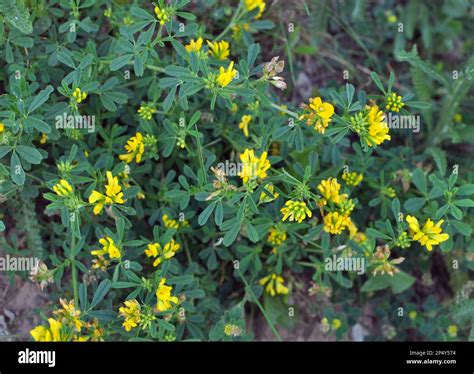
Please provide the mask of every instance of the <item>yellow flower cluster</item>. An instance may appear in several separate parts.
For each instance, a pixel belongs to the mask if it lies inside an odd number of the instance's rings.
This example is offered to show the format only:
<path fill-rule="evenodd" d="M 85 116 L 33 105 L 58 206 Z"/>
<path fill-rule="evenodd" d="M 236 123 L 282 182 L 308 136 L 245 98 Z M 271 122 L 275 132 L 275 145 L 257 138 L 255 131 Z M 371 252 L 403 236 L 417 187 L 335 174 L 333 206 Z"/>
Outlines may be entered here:
<path fill-rule="evenodd" d="M 185 44 L 185 48 L 188 53 L 193 52 L 197 53 L 198 52 L 200 51 L 202 47 L 203 41 L 202 37 L 199 37 L 196 41 L 193 39 L 191 39 L 190 43 L 186 45 Z"/>
<path fill-rule="evenodd" d="M 389 131 L 388 125 L 385 121 L 385 114 L 379 110 L 378 106 L 374 105 L 375 106 L 370 107 L 369 111 L 367 115 L 367 120 L 369 125 L 368 132 L 366 139 L 368 146 L 380 145 L 382 143 L 386 140 L 390 140 L 392 136 L 388 135 Z"/>
<path fill-rule="evenodd" d="M 72 327 L 79 333 L 81 332 L 81 328 L 86 324 L 80 320 L 81 311 L 75 308 L 74 300 L 70 300 L 69 302 L 64 299 L 60 299 L 61 308 L 52 313 L 57 316 L 57 320 L 64 324 L 68 325 Z"/>
<path fill-rule="evenodd" d="M 145 148 L 143 135 L 139 131 L 134 136 L 130 138 L 125 146 L 126 154 L 119 155 L 119 159 L 126 162 L 128 164 L 132 162 L 135 158 L 136 163 L 140 163 L 142 159 L 144 152 Z"/>
<path fill-rule="evenodd" d="M 256 19 L 260 18 L 265 9 L 266 5 L 266 4 L 264 0 L 245 0 L 245 6 L 247 11 L 250 12 L 256 8 L 260 9 L 259 10 L 258 14 L 255 16 L 255 20 Z"/>
<path fill-rule="evenodd" d="M 298 201 L 290 200 L 286 202 L 284 207 L 280 209 L 281 213 L 283 214 L 282 221 L 284 221 L 289 218 L 290 221 L 296 221 L 300 223 L 307 217 L 312 217 L 312 213 L 309 209 L 304 201 Z"/>
<path fill-rule="evenodd" d="M 121 192 L 121 187 L 118 183 L 118 178 L 113 176 L 111 172 L 107 170 L 106 174 L 108 183 L 104 186 L 106 191 L 105 195 L 95 190 L 93 190 L 89 198 L 89 203 L 96 204 L 93 211 L 96 216 L 101 213 L 105 205 L 122 204 L 124 203 L 123 196 L 123 192 Z"/>
<path fill-rule="evenodd" d="M 239 175 L 242 179 L 244 184 L 250 181 L 254 181 L 257 179 L 264 179 L 267 175 L 267 170 L 272 166 L 267 158 L 267 152 L 263 152 L 259 158 L 256 157 L 253 150 L 245 149 L 244 153 L 240 155 L 240 159 L 242 163 L 242 169 Z"/>
<path fill-rule="evenodd" d="M 165 214 L 162 217 L 163 222 L 166 228 L 175 229 L 177 229 L 181 227 L 189 227 L 189 221 L 187 220 L 183 220 L 179 222 L 177 220 L 169 218 L 169 216 Z"/>
<path fill-rule="evenodd" d="M 237 72 L 233 67 L 235 62 L 231 61 L 227 68 L 228 69 L 223 69 L 225 68 L 221 66 L 217 78 L 217 84 L 222 87 L 226 87 L 234 78 L 236 76 Z"/>
<path fill-rule="evenodd" d="M 146 120 L 151 120 L 153 115 L 156 111 L 156 109 L 148 104 L 145 103 L 141 105 L 137 112 L 139 113 L 140 117 Z"/>
<path fill-rule="evenodd" d="M 154 11 L 158 20 L 159 20 L 160 25 L 163 25 L 170 20 L 170 17 L 169 10 L 166 8 L 161 9 L 157 6 L 155 6 Z"/>
<path fill-rule="evenodd" d="M 157 311 L 162 312 L 172 308 L 172 304 L 178 304 L 178 298 L 175 296 L 171 296 L 172 287 L 166 285 L 166 278 L 162 278 L 160 282 L 156 292 L 157 302 Z"/>
<path fill-rule="evenodd" d="M 279 246 L 280 245 L 286 240 L 287 236 L 286 231 L 276 226 L 271 228 L 270 229 L 268 235 L 267 241 L 273 245 Z"/>
<path fill-rule="evenodd" d="M 376 104 L 371 106 L 366 106 L 365 110 L 361 111 L 350 118 L 350 128 L 359 135 L 361 139 L 363 139 L 368 146 L 371 147 L 379 145 L 386 140 L 390 140 L 389 129 L 385 119 L 385 115 L 382 111 L 381 112 Z"/>
<path fill-rule="evenodd" d="M 76 88 L 73 92 L 72 95 L 74 99 L 75 99 L 77 103 L 80 103 L 87 98 L 87 93 L 83 92 L 82 92 L 80 88 Z"/>
<path fill-rule="evenodd" d="M 249 137 L 249 133 L 248 126 L 252 119 L 252 116 L 250 115 L 244 115 L 243 117 L 242 115 L 241 121 L 239 125 L 239 130 L 240 128 L 243 132 L 245 137 Z"/>
<path fill-rule="evenodd" d="M 413 240 L 417 241 L 428 249 L 428 251 L 432 251 L 434 245 L 437 245 L 449 239 L 449 234 L 445 233 L 442 233 L 441 225 L 443 224 L 444 220 L 439 220 L 436 224 L 429 218 L 421 228 L 417 218 L 409 215 L 405 218 L 409 225 L 410 230 L 410 234 Z"/>
<path fill-rule="evenodd" d="M 355 172 L 348 172 L 342 174 L 342 178 L 346 184 L 346 185 L 351 186 L 355 186 L 359 185 L 362 181 L 363 179 L 363 175 Z"/>
<path fill-rule="evenodd" d="M 304 120 L 308 126 L 313 126 L 320 134 L 324 134 L 325 131 L 334 113 L 334 108 L 332 104 L 323 101 L 320 97 L 314 98 L 309 98 L 309 105 L 303 104 L 301 107 L 307 111 L 299 117 L 300 120 Z"/>
<path fill-rule="evenodd" d="M 53 186 L 53 190 L 58 196 L 65 197 L 70 196 L 73 192 L 73 188 L 66 180 L 62 179 L 58 183 Z"/>
<path fill-rule="evenodd" d="M 49 327 L 39 326 L 36 327 L 29 332 L 35 341 L 44 342 L 55 342 L 66 341 L 64 334 L 62 332 L 62 323 L 53 318 L 48 318 Z"/>
<path fill-rule="evenodd" d="M 108 254 L 111 260 L 115 258 L 117 259 L 121 258 L 121 252 L 119 248 L 117 246 L 112 238 L 108 237 L 104 237 L 99 240 L 99 242 L 102 246 L 102 249 L 91 251 L 91 254 L 95 256 L 102 256 L 106 254 Z"/>
<path fill-rule="evenodd" d="M 268 184 L 265 186 L 265 190 L 270 193 L 271 193 L 272 196 L 271 197 L 266 194 L 266 193 L 262 191 L 259 198 L 259 203 L 267 203 L 275 200 L 279 195 L 276 191 L 275 193 L 274 187 L 272 184 Z"/>
<path fill-rule="evenodd" d="M 392 93 L 386 97 L 386 106 L 385 108 L 394 112 L 399 112 L 401 108 L 405 105 L 402 101 L 402 97 L 396 94 L 396 93 Z"/>
<path fill-rule="evenodd" d="M 147 248 L 145 251 L 146 257 L 151 257 L 155 259 L 153 263 L 154 267 L 158 266 L 163 260 L 167 260 L 173 257 L 180 248 L 180 244 L 175 242 L 173 238 L 170 241 L 166 243 L 163 248 L 159 243 L 152 243 L 148 244 Z"/>
<path fill-rule="evenodd" d="M 209 55 L 216 59 L 220 60 L 224 60 L 229 56 L 230 52 L 229 43 L 226 41 L 222 40 L 222 41 L 213 42 L 207 41 L 207 43 L 209 47 L 209 52 L 208 50 Z"/>
<path fill-rule="evenodd" d="M 120 315 L 124 318 L 123 326 L 127 332 L 133 328 L 137 327 L 141 319 L 141 307 L 137 300 L 133 299 L 134 300 L 128 300 L 124 302 L 124 306 L 119 308 Z"/>
<path fill-rule="evenodd" d="M 271 295 L 271 296 L 275 296 L 277 294 L 285 295 L 288 294 L 289 290 L 284 284 L 284 278 L 281 276 L 274 273 L 273 273 L 269 275 L 264 277 L 265 278 L 260 279 L 259 284 L 263 286 L 265 286 L 265 291 Z"/>
<path fill-rule="evenodd" d="M 353 224 L 349 216 L 355 206 L 351 198 L 350 200 L 347 194 L 340 194 L 341 185 L 338 182 L 336 178 L 329 178 L 329 179 L 321 181 L 317 188 L 321 194 L 323 198 L 320 202 L 320 206 L 325 206 L 329 202 L 332 206 L 328 206 L 329 212 L 323 217 L 324 227 L 324 231 L 334 234 L 340 234 L 347 228 L 350 232 L 353 238 L 357 232 L 357 230 Z"/>

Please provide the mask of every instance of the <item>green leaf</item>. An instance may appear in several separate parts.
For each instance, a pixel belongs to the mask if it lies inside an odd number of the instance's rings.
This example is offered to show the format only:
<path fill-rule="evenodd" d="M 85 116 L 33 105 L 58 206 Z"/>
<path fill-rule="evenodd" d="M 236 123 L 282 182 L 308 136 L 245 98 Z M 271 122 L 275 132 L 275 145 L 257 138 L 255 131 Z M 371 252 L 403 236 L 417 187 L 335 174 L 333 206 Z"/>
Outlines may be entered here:
<path fill-rule="evenodd" d="M 260 51 L 260 45 L 258 44 L 253 44 L 249 46 L 247 54 L 247 63 L 249 67 L 249 68 L 253 66 Z"/>
<path fill-rule="evenodd" d="M 456 194 L 462 196 L 466 196 L 474 194 L 474 184 L 466 184 L 462 186 L 461 186 Z"/>
<path fill-rule="evenodd" d="M 32 164 L 40 164 L 43 157 L 42 156 L 40 152 L 36 149 L 32 147 L 22 145 L 18 145 L 15 149 L 22 158 L 28 162 Z"/>
<path fill-rule="evenodd" d="M 404 209 L 411 213 L 416 211 L 422 208 L 425 204 L 427 200 L 426 198 L 410 198 L 412 199 L 408 199 L 404 204 Z"/>
<path fill-rule="evenodd" d="M 131 54 L 127 54 L 118 57 L 111 61 L 110 68 L 111 71 L 115 71 L 118 70 L 124 66 L 132 59 L 133 55 Z"/>
<path fill-rule="evenodd" d="M 40 91 L 38 95 L 33 99 L 28 108 L 28 113 L 31 113 L 47 101 L 50 95 L 54 90 L 52 86 L 48 85 L 44 90 Z"/>
<path fill-rule="evenodd" d="M 11 159 L 11 168 L 10 172 L 11 178 L 14 183 L 18 185 L 23 185 L 25 181 L 25 174 L 22 165 L 18 156 L 16 152 L 13 152 Z"/>
<path fill-rule="evenodd" d="M 28 9 L 26 8 L 23 0 L 2 0 L 0 3 L 0 13 L 2 13 L 6 19 L 8 23 L 12 25 L 17 29 L 24 34 L 31 34 L 33 30 L 32 23 L 30 19 L 30 15 Z"/>
<path fill-rule="evenodd" d="M 375 229 L 371 228 L 367 228 L 366 232 L 371 236 L 374 238 L 380 238 L 388 240 L 392 239 L 391 237 Z"/>
<path fill-rule="evenodd" d="M 413 173 L 413 174 L 412 178 L 413 182 L 418 189 L 418 190 L 424 194 L 428 193 L 427 192 L 427 185 L 426 178 L 424 173 L 421 169 L 417 168 Z"/>
<path fill-rule="evenodd" d="M 467 237 L 471 236 L 472 232 L 472 230 L 471 226 L 465 223 L 458 221 L 450 221 L 451 224 L 463 235 Z"/>
<path fill-rule="evenodd" d="M 201 226 L 203 226 L 208 220 L 213 211 L 216 206 L 216 202 L 213 202 L 205 208 L 203 212 L 199 215 L 198 220 L 198 224 Z"/>
<path fill-rule="evenodd" d="M 226 246 L 230 246 L 235 240 L 240 231 L 240 224 L 236 224 L 228 231 L 227 231 L 225 236 L 224 237 L 223 244 Z"/>
<path fill-rule="evenodd" d="M 214 217 L 216 225 L 219 226 L 222 224 L 223 218 L 223 206 L 221 201 L 220 200 L 217 204 L 215 213 Z"/>
<path fill-rule="evenodd" d="M 248 238 L 254 243 L 258 242 L 259 238 L 258 232 L 256 230 L 250 222 L 249 224 L 248 222 L 247 227 Z"/>
<path fill-rule="evenodd" d="M 33 117 L 29 117 L 25 119 L 25 122 L 33 127 L 37 130 L 43 133 L 48 134 L 51 132 L 51 128 L 49 124 L 38 118 Z"/>
<path fill-rule="evenodd" d="M 468 199 L 462 199 L 454 202 L 455 205 L 462 207 L 474 207 L 474 200 Z"/>
<path fill-rule="evenodd" d="M 371 72 L 370 76 L 372 80 L 382 93 L 385 95 L 386 93 L 385 89 L 377 73 L 375 72 Z"/>
<path fill-rule="evenodd" d="M 111 287 L 111 281 L 107 279 L 104 279 L 99 285 L 93 297 L 90 307 L 92 309 L 103 300 L 106 294 L 107 294 Z"/>

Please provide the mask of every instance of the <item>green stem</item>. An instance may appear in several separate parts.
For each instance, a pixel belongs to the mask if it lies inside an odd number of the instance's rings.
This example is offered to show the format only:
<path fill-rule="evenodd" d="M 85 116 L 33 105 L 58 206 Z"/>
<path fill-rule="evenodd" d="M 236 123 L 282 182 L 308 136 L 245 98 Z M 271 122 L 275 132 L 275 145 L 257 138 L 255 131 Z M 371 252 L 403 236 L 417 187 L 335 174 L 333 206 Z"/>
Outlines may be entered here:
<path fill-rule="evenodd" d="M 242 14 L 240 12 L 242 8 L 242 1 L 239 1 L 239 4 L 231 20 L 227 26 L 213 41 L 216 42 L 218 41 L 225 36 L 230 29 L 235 25 Z"/>
<path fill-rule="evenodd" d="M 295 118 L 298 118 L 298 114 L 285 108 L 274 103 L 270 103 L 270 106 L 289 115 Z"/>
<path fill-rule="evenodd" d="M 70 256 L 72 275 L 73 290 L 74 294 L 74 299 L 75 307 L 77 308 L 79 304 L 78 293 L 77 271 L 77 269 L 75 263 L 75 255 L 71 255 L 75 252 L 75 248 L 76 242 L 74 233 L 73 233 L 71 229 L 71 246 L 70 250 L 71 256 Z"/>
<path fill-rule="evenodd" d="M 239 268 L 237 271 L 239 275 L 243 281 L 246 287 L 246 292 L 248 292 L 253 300 L 255 302 L 262 313 L 265 319 L 278 341 L 282 341 L 282 339 L 275 326 L 267 314 L 264 308 L 261 304 L 248 283 L 246 279 L 242 274 Z"/>

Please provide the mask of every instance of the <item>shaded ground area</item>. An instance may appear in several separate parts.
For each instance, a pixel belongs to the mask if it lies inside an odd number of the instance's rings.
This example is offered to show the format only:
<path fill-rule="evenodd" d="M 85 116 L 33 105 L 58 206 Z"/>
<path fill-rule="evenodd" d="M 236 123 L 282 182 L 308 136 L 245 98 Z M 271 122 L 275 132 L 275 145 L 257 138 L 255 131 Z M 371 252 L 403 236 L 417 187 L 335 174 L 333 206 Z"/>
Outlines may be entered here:
<path fill-rule="evenodd" d="M 41 292 L 39 286 L 27 280 L 22 279 L 16 275 L 13 283 L 11 283 L 9 277 L 4 273 L 0 273 L 0 340 L 29 340 L 29 331 L 40 323 L 40 315 L 35 311 L 47 302 L 47 296 Z"/>

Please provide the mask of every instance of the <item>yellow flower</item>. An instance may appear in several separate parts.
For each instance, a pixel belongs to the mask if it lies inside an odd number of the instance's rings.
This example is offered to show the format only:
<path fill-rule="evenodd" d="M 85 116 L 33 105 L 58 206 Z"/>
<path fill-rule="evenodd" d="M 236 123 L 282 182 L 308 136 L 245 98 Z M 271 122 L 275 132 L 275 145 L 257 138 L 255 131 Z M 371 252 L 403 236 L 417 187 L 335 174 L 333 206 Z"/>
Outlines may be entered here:
<path fill-rule="evenodd" d="M 108 184 L 105 185 L 106 189 L 106 196 L 94 190 L 89 197 L 89 203 L 96 204 L 93 211 L 96 216 L 101 213 L 105 205 L 122 204 L 124 203 L 123 196 L 123 192 L 121 192 L 121 187 L 118 183 L 118 177 L 113 177 L 111 172 L 107 171 L 106 173 Z"/>
<path fill-rule="evenodd" d="M 276 296 L 274 295 L 279 294 L 285 295 L 288 294 L 289 290 L 284 284 L 284 278 L 274 273 L 273 273 L 261 279 L 260 278 L 259 284 L 263 286 L 267 285 L 266 286 L 265 289 L 267 293 L 268 293 L 272 296 Z"/>
<path fill-rule="evenodd" d="M 245 149 L 244 153 L 240 155 L 240 157 L 242 164 L 242 170 L 239 174 L 245 184 L 250 180 L 256 180 L 257 178 L 264 179 L 267 175 L 267 171 L 271 166 L 269 160 L 267 160 L 267 152 L 263 152 L 259 158 L 256 157 L 253 150 Z"/>
<path fill-rule="evenodd" d="M 161 246 L 159 243 L 152 243 L 148 244 L 147 248 L 144 253 L 149 257 L 156 258 L 152 265 L 155 267 L 159 265 L 164 259 L 171 259 L 180 248 L 180 244 L 175 242 L 173 238 L 171 241 L 167 242 L 163 248 Z"/>
<path fill-rule="evenodd" d="M 449 239 L 449 235 L 445 233 L 442 233 L 441 225 L 443 224 L 444 220 L 440 220 L 436 224 L 429 218 L 421 229 L 417 218 L 409 215 L 405 218 L 409 225 L 410 230 L 410 234 L 414 240 L 418 241 L 421 245 L 425 246 L 430 252 L 433 248 L 433 245 L 437 245 Z"/>
<path fill-rule="evenodd" d="M 66 180 L 62 179 L 61 178 L 60 182 L 53 186 L 53 189 L 55 193 L 59 196 L 64 197 L 71 195 L 73 193 L 73 189 L 72 187 Z"/>
<path fill-rule="evenodd" d="M 160 25 L 165 25 L 163 24 L 170 20 L 169 13 L 167 9 L 166 8 L 162 9 L 161 9 L 157 6 L 155 6 L 154 11 L 159 21 Z"/>
<path fill-rule="evenodd" d="M 131 17 L 127 15 L 128 16 L 123 17 L 123 19 L 122 20 L 125 25 L 128 26 L 132 25 L 134 22 L 133 18 L 131 18 Z"/>
<path fill-rule="evenodd" d="M 331 323 L 333 329 L 336 330 L 337 330 L 341 327 L 342 323 L 339 319 L 333 319 Z"/>
<path fill-rule="evenodd" d="M 105 272 L 110 264 L 110 262 L 102 255 L 98 255 L 97 258 L 93 259 L 92 262 L 92 268 L 95 269 L 99 269 Z"/>
<path fill-rule="evenodd" d="M 119 311 L 121 315 L 125 320 L 122 324 L 126 331 L 130 331 L 133 328 L 137 327 L 141 319 L 141 309 L 140 305 L 136 299 L 128 300 L 124 302 L 125 307 L 119 307 Z"/>
<path fill-rule="evenodd" d="M 156 109 L 151 106 L 147 104 L 141 104 L 141 105 L 137 112 L 139 113 L 140 117 L 146 120 L 151 120 L 151 119 L 153 115 L 156 111 Z"/>
<path fill-rule="evenodd" d="M 340 214 L 337 212 L 329 212 L 324 218 L 324 231 L 325 231 L 332 234 L 341 234 L 344 229 L 348 226 L 348 217 Z"/>
<path fill-rule="evenodd" d="M 399 112 L 401 108 L 405 105 L 402 101 L 402 97 L 396 94 L 397 93 L 391 93 L 393 94 L 387 96 L 386 99 L 386 106 L 385 108 L 394 112 Z"/>
<path fill-rule="evenodd" d="M 409 317 L 411 320 L 415 320 L 417 316 L 417 311 L 410 311 L 409 313 Z"/>
<path fill-rule="evenodd" d="M 48 342 L 54 342 L 65 341 L 64 337 L 61 333 L 62 326 L 61 322 L 58 321 L 52 318 L 48 319 L 49 324 L 49 328 L 42 326 L 37 326 L 29 332 L 35 341 Z"/>
<path fill-rule="evenodd" d="M 245 0 L 245 5 L 248 12 L 250 12 L 256 8 L 258 7 L 259 9 L 259 11 L 255 18 L 256 19 L 260 18 L 265 9 L 266 3 L 265 5 L 265 1 L 261 0 Z"/>
<path fill-rule="evenodd" d="M 232 324 L 226 324 L 224 327 L 224 331 L 225 335 L 235 337 L 241 335 L 242 331 L 240 327 L 236 325 Z"/>
<path fill-rule="evenodd" d="M 222 87 L 226 87 L 233 79 L 236 76 L 237 72 L 234 68 L 233 70 L 234 63 L 235 62 L 231 61 L 226 71 L 221 65 L 219 72 L 219 74 L 217 78 L 217 83 Z"/>
<path fill-rule="evenodd" d="M 39 141 L 41 145 L 42 144 L 45 144 L 48 138 L 46 134 L 43 133 Z M 0 132 L 1 134 L 1 130 Z"/>
<path fill-rule="evenodd" d="M 252 116 L 250 115 L 244 115 L 243 117 L 242 115 L 241 121 L 239 125 L 239 130 L 240 128 L 243 132 L 245 137 L 249 137 L 249 133 L 248 126 L 252 119 Z"/>
<path fill-rule="evenodd" d="M 198 52 L 201 50 L 203 41 L 202 37 L 199 37 L 196 41 L 193 39 L 191 39 L 190 43 L 185 46 L 186 51 L 190 53 L 191 52 Z"/>
<path fill-rule="evenodd" d="M 368 132 L 365 138 L 366 138 L 367 144 L 371 147 L 375 145 L 379 145 L 386 140 L 390 140 L 392 136 L 388 135 L 389 131 L 388 125 L 385 121 L 385 114 L 379 110 L 378 106 L 374 105 L 375 106 L 370 107 L 367 116 L 367 121 L 369 125 Z"/>
<path fill-rule="evenodd" d="M 275 245 L 279 246 L 280 245 L 286 240 L 287 236 L 285 231 L 277 227 L 271 227 L 269 231 L 267 241 L 272 244 Z"/>
<path fill-rule="evenodd" d="M 99 242 L 102 246 L 103 248 L 99 250 L 95 250 L 91 252 L 92 255 L 99 256 L 106 254 L 108 254 L 111 259 L 114 258 L 121 258 L 121 253 L 119 249 L 116 245 L 112 238 L 108 237 L 104 237 L 99 240 Z"/>
<path fill-rule="evenodd" d="M 296 221 L 300 223 L 307 217 L 312 217 L 312 212 L 308 208 L 305 202 L 299 201 L 290 200 L 286 202 L 284 207 L 280 210 L 283 215 L 282 222 L 289 218 L 290 221 Z"/>
<path fill-rule="evenodd" d="M 60 299 L 61 309 L 53 312 L 57 317 L 58 321 L 59 321 L 63 324 L 67 324 L 76 329 L 80 334 L 82 326 L 86 324 L 80 320 L 81 311 L 75 308 L 74 300 L 70 300 L 68 303 L 65 299 Z"/>
<path fill-rule="evenodd" d="M 331 201 L 337 204 L 340 203 L 341 199 L 341 195 L 339 193 L 341 187 L 336 178 L 329 178 L 329 179 L 321 181 L 317 188 L 321 194 L 327 201 Z"/>
<path fill-rule="evenodd" d="M 166 278 L 162 278 L 160 282 L 159 286 L 156 292 L 157 302 L 157 311 L 162 312 L 172 308 L 172 304 L 178 304 L 178 298 L 175 296 L 171 296 L 172 286 L 165 286 Z"/>
<path fill-rule="evenodd" d="M 447 330 L 450 337 L 457 337 L 458 331 L 458 327 L 455 325 L 450 325 Z"/>
<path fill-rule="evenodd" d="M 334 108 L 332 104 L 323 101 L 320 97 L 314 98 L 309 98 L 309 106 L 305 104 L 301 106 L 309 112 L 300 116 L 300 120 L 305 120 L 307 125 L 312 126 L 321 134 L 325 134 L 324 133 L 334 113 Z"/>
<path fill-rule="evenodd" d="M 86 99 L 87 95 L 84 91 L 83 93 L 80 88 L 76 88 L 73 92 L 72 95 L 76 101 L 77 103 L 81 103 L 82 101 Z"/>
<path fill-rule="evenodd" d="M 271 184 L 267 184 L 264 189 L 271 193 L 272 197 L 268 196 L 265 192 L 262 191 L 259 198 L 259 203 L 267 203 L 275 200 L 279 195 L 278 193 L 274 191 L 274 186 Z"/>
<path fill-rule="evenodd" d="M 208 53 L 213 57 L 216 59 L 220 60 L 224 60 L 228 57 L 230 53 L 229 44 L 227 41 L 221 40 L 223 41 L 213 42 L 207 41 L 208 47 L 209 45 L 209 49 Z"/>
<path fill-rule="evenodd" d="M 363 175 L 355 172 L 348 172 L 342 174 L 342 178 L 348 186 L 355 186 L 359 185 L 362 181 L 363 179 Z"/>
<path fill-rule="evenodd" d="M 140 163 L 145 149 L 145 147 L 142 134 L 139 132 L 137 132 L 134 137 L 130 138 L 125 146 L 126 154 L 119 155 L 119 159 L 127 163 L 131 163 L 135 159 L 136 163 Z"/>
<path fill-rule="evenodd" d="M 179 224 L 176 220 L 172 219 L 169 218 L 168 215 L 164 214 L 162 218 L 164 224 L 166 228 L 177 229 L 179 228 Z"/>
<path fill-rule="evenodd" d="M 3 123 L 0 122 L 0 134 L 4 132 L 5 127 Z"/>

